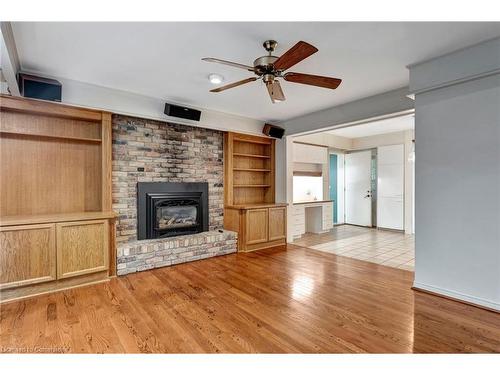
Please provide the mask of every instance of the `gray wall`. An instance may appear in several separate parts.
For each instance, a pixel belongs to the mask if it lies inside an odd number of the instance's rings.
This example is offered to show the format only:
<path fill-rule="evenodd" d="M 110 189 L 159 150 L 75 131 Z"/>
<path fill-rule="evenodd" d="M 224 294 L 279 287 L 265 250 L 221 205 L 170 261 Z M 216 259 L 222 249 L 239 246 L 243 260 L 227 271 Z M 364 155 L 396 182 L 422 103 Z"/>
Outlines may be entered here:
<path fill-rule="evenodd" d="M 416 135 L 416 252 L 415 286 L 424 289 L 500 310 L 500 75 L 485 71 L 483 76 L 475 69 L 464 69 L 461 79 L 450 84 L 441 81 L 439 87 L 432 84 L 421 65 L 417 73 L 426 81 L 414 83 L 420 90 L 415 99 Z M 446 69 L 442 59 L 446 59 L 449 70 L 454 62 L 463 66 L 463 57 L 471 64 L 478 59 L 481 66 L 481 55 L 475 45 L 469 54 L 459 51 L 456 56 L 450 55 L 436 59 L 436 64 L 425 62 L 435 75 L 438 68 Z M 496 53 L 498 57 L 497 63 L 500 68 L 500 53 Z M 468 76 L 467 71 L 474 72 L 474 76 Z M 495 47 L 500 52 L 500 45 Z M 430 84 L 427 91 L 425 84 Z"/>

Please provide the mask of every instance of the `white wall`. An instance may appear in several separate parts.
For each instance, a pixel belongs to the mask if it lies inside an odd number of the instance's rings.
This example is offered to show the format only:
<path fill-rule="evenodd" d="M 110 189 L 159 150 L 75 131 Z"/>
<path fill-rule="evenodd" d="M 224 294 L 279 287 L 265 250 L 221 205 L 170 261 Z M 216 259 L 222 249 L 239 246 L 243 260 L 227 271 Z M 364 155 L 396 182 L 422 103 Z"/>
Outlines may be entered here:
<path fill-rule="evenodd" d="M 357 138 L 352 139 L 352 146 L 351 150 L 360 150 L 374 148 L 384 146 L 399 144 L 404 144 L 405 140 L 406 131 L 396 132 Z"/>
<path fill-rule="evenodd" d="M 293 198 L 294 202 L 301 202 L 317 200 L 321 201 L 323 198 L 323 184 L 324 180 L 322 176 L 302 176 L 296 175 L 293 177 L 294 185 L 293 194 Z"/>
<path fill-rule="evenodd" d="M 174 122 L 187 125 L 219 130 L 262 135 L 262 128 L 264 123 L 260 121 L 226 113 L 188 106 L 203 111 L 199 122 L 166 116 L 163 112 L 166 101 L 161 98 L 155 98 L 77 81 L 65 79 L 58 77 L 51 77 L 60 81 L 63 86 L 63 94 L 62 101 L 67 104 L 98 109 L 120 114 L 135 116 L 143 118 Z M 182 105 L 182 103 L 172 103 Z"/>
<path fill-rule="evenodd" d="M 497 72 L 500 72 L 500 38 L 494 43 L 490 42 L 465 50 L 436 59 L 435 63 L 427 62 L 416 70 L 417 75 L 410 79 L 418 89 L 415 104 L 416 126 L 416 246 L 415 287 L 500 310 L 500 73 L 491 74 L 491 64 L 482 72 L 476 68 L 485 66 L 483 61 L 493 54 Z M 461 72 L 461 79 L 453 74 L 453 82 L 429 82 L 429 77 L 441 78 L 435 71 L 448 69 Z M 410 71 L 410 78 L 414 72 L 413 67 Z"/>
<path fill-rule="evenodd" d="M 304 163 L 312 164 L 316 164 L 315 168 L 321 170 L 323 183 L 322 196 L 318 199 L 329 200 L 329 157 L 328 148 L 324 146 L 318 146 L 307 144 L 297 143 L 293 142 L 293 166 L 294 168 Z"/>
<path fill-rule="evenodd" d="M 339 150 L 348 150 L 352 148 L 352 140 L 353 139 L 322 132 L 324 133 L 317 133 L 300 136 L 295 137 L 294 140 L 296 141 L 318 145 L 327 146 Z"/>

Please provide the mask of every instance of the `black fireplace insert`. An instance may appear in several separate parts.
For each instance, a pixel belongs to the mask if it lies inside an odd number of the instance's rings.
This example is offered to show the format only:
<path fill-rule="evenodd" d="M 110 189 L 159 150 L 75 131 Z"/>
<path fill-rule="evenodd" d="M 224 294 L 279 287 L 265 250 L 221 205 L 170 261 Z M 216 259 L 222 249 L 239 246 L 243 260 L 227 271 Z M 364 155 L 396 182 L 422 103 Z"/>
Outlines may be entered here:
<path fill-rule="evenodd" d="M 150 239 L 183 235 L 208 231 L 208 183 L 183 183 L 161 182 L 139 182 L 137 188 L 137 203 L 138 211 L 137 215 L 138 229 L 138 239 Z"/>

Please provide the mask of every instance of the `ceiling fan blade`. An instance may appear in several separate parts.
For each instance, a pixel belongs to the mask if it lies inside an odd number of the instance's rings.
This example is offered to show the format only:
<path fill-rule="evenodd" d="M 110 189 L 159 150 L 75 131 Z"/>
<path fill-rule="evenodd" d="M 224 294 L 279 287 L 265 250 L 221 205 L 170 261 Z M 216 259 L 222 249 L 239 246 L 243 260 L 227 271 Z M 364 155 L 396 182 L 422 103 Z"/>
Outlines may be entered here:
<path fill-rule="evenodd" d="M 285 101 L 285 97 L 281 88 L 279 81 L 275 79 L 273 82 L 270 82 L 266 84 L 271 100 L 274 104 L 277 101 Z"/>
<path fill-rule="evenodd" d="M 255 77 L 251 77 L 240 81 L 234 82 L 230 84 L 220 87 L 210 90 L 210 92 L 219 92 L 236 87 L 250 82 L 256 81 L 259 78 Z"/>
<path fill-rule="evenodd" d="M 286 81 L 291 82 L 322 87 L 330 89 L 335 89 L 339 86 L 342 81 L 341 79 L 322 76 L 290 72 L 284 75 L 283 77 Z"/>
<path fill-rule="evenodd" d="M 254 72 L 254 68 L 251 66 L 233 62 L 220 59 L 212 58 L 202 58 L 203 61 L 210 62 L 218 63 L 234 67 L 247 70 L 253 72 Z"/>
<path fill-rule="evenodd" d="M 273 67 L 277 70 L 283 71 L 291 67 L 301 61 L 305 59 L 318 51 L 318 49 L 310 44 L 303 41 L 300 41 L 297 43 L 284 54 L 276 60 Z"/>

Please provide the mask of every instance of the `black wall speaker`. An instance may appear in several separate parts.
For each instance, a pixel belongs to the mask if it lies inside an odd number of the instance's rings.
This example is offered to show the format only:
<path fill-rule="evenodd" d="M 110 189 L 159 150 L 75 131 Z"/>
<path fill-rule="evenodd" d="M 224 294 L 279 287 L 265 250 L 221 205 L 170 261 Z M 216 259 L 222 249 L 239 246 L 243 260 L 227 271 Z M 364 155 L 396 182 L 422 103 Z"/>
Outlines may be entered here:
<path fill-rule="evenodd" d="M 265 124 L 263 129 L 263 133 L 268 136 L 280 139 L 282 138 L 285 132 L 285 129 L 275 125 L 269 124 Z"/>
<path fill-rule="evenodd" d="M 62 86 L 60 82 L 56 80 L 20 73 L 19 76 L 19 83 L 21 95 L 25 97 L 45 100 L 61 102 L 62 92 Z"/>
<path fill-rule="evenodd" d="M 201 116 L 201 111 L 189 108 L 166 103 L 164 113 L 169 116 L 187 119 L 197 121 L 199 121 Z"/>

